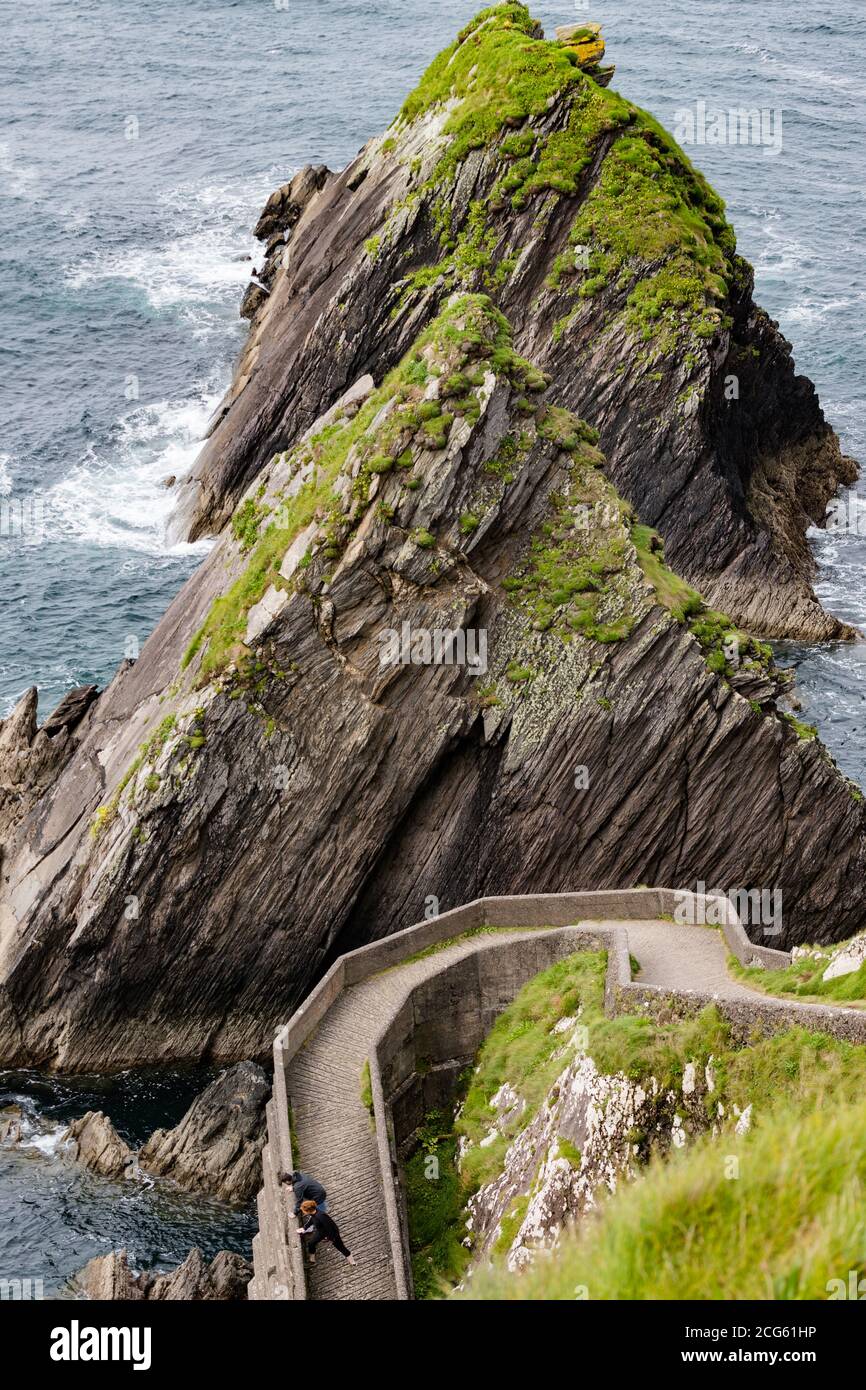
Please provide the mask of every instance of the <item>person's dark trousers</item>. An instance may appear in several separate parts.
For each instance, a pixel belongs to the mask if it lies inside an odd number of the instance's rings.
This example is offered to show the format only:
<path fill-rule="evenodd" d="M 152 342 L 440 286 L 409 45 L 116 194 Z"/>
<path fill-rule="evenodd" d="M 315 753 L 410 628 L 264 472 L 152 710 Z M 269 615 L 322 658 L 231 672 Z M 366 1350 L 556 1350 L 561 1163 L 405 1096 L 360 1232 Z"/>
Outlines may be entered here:
<path fill-rule="evenodd" d="M 310 1255 L 313 1255 L 318 1247 L 322 1242 L 331 1239 L 322 1233 L 316 1232 L 311 1238 L 305 1241 L 306 1247 Z M 334 1246 L 345 1258 L 349 1258 L 350 1252 L 340 1239 L 335 1239 L 331 1241 Z"/>

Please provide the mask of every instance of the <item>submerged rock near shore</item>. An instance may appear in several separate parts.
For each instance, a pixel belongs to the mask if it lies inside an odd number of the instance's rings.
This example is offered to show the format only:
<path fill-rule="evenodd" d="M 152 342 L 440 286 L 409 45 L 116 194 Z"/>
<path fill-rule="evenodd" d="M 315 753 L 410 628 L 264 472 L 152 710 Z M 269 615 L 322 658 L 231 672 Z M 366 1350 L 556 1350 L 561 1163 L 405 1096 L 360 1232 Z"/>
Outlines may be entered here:
<path fill-rule="evenodd" d="M 757 308 L 721 202 L 657 123 L 581 71 L 561 44 L 544 42 L 521 4 L 491 10 L 435 62 L 393 126 L 338 177 L 312 171 L 297 219 L 292 185 L 267 206 L 262 232 L 284 238 L 229 396 L 182 496 L 176 522 L 183 535 L 221 529 L 220 539 L 143 649 L 90 709 L 64 764 L 5 824 L 0 905 L 0 1060 L 69 1068 L 263 1055 L 276 1029 L 337 952 L 417 921 L 435 897 L 441 910 L 479 895 L 635 885 L 780 887 L 785 901 L 779 945 L 849 937 L 861 923 L 866 895 L 866 825 L 861 794 L 838 771 L 817 737 L 784 711 L 789 684 L 759 634 L 830 638 L 843 630 L 814 599 L 805 529 L 853 472 L 776 327 Z"/>
<path fill-rule="evenodd" d="M 100 1112 L 87 1112 L 84 1116 L 72 1123 L 63 1138 L 69 1143 L 71 1156 L 90 1170 L 108 1177 L 120 1177 L 130 1175 L 135 1165 L 135 1154 L 118 1134 L 109 1118 Z"/>
<path fill-rule="evenodd" d="M 236 1205 L 251 1201 L 261 1183 L 261 1151 L 266 1137 L 266 1105 L 271 1092 L 268 1078 L 262 1067 L 246 1061 L 220 1074 L 194 1101 L 176 1127 L 156 1130 L 136 1154 L 118 1134 L 109 1118 L 101 1112 L 89 1112 L 72 1122 L 64 1136 L 71 1158 L 100 1175 L 113 1178 L 141 1176 L 141 1172 L 170 1180 L 188 1191 L 206 1194 Z M 0 1140 L 4 1133 L 0 1116 Z"/>

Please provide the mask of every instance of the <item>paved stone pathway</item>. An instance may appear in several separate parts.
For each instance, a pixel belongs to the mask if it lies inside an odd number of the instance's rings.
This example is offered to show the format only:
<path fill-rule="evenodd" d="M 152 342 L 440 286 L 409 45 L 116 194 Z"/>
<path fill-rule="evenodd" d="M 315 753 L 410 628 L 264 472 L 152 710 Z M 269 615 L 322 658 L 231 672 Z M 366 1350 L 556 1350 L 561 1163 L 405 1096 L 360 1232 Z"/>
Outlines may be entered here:
<path fill-rule="evenodd" d="M 609 921 L 583 923 L 587 928 L 621 926 L 627 930 L 630 954 L 639 962 L 641 969 L 632 976 L 638 982 L 667 989 L 713 993 L 724 999 L 754 999 L 757 992 L 730 977 L 727 967 L 729 949 L 719 929 L 703 925 L 682 925 L 661 921 L 624 920 L 616 923 Z"/>
<path fill-rule="evenodd" d="M 344 1241 L 359 1262 L 354 1269 L 326 1242 L 319 1247 L 315 1266 L 308 1266 L 308 1295 L 316 1300 L 395 1299 L 397 1294 L 387 1232 L 377 1147 L 368 1111 L 361 1101 L 361 1072 L 374 1043 L 392 1012 L 398 1008 L 416 985 L 454 961 L 497 943 L 505 936 L 518 937 L 536 934 L 517 929 L 485 937 L 476 936 L 390 969 L 345 990 L 289 1065 L 288 1087 L 299 1151 L 296 1163 L 325 1184 L 330 1212 L 337 1221 Z"/>
<path fill-rule="evenodd" d="M 457 959 L 495 944 L 505 935 L 519 937 L 534 934 L 517 928 L 485 938 L 476 936 L 388 970 L 344 991 L 290 1065 L 288 1079 L 301 1167 L 324 1183 L 329 1195 L 329 1208 L 358 1263 L 354 1269 L 327 1243 L 320 1245 L 315 1266 L 308 1267 L 309 1297 L 320 1300 L 395 1299 L 397 1294 L 386 1226 L 377 1149 L 369 1115 L 361 1099 L 361 1072 L 386 1019 L 400 1006 L 415 985 Z M 628 931 L 630 953 L 641 963 L 637 980 L 665 988 L 715 993 L 724 998 L 755 998 L 755 993 L 727 976 L 727 947 L 719 931 L 704 926 L 681 926 L 662 921 L 580 922 L 584 928 L 624 926 Z"/>

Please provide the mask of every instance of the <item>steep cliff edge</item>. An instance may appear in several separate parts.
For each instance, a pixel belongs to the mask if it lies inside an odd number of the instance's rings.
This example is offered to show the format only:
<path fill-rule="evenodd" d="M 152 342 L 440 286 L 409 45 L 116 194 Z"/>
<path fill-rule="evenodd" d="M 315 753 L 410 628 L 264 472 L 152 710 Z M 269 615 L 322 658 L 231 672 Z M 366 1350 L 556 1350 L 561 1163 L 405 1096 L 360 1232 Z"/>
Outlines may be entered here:
<path fill-rule="evenodd" d="M 430 895 L 444 908 L 481 894 L 655 882 L 784 887 L 783 941 L 850 935 L 863 910 L 863 806 L 817 742 L 776 712 L 784 682 L 763 648 L 712 611 L 665 565 L 660 541 L 611 487 L 591 428 L 547 401 L 549 379 L 514 352 L 507 322 L 485 296 L 456 296 L 379 388 L 364 380 L 291 451 L 278 454 L 235 511 L 231 526 L 131 667 L 102 695 L 87 733 L 52 789 L 7 842 L 0 942 L 0 1056 L 66 1067 L 120 1066 L 143 1060 L 256 1055 L 334 952 L 418 920 Z"/>
<path fill-rule="evenodd" d="M 857 474 L 824 419 L 810 381 L 795 374 L 789 345 L 752 298 L 752 269 L 738 256 L 722 203 L 659 124 L 619 95 L 597 86 L 563 44 L 545 41 L 523 4 L 503 4 L 483 12 L 434 63 L 385 135 L 371 141 L 340 176 L 309 169 L 268 204 L 259 230 L 267 243 L 266 295 L 256 288 L 246 302 L 254 314 L 249 344 L 211 438 L 181 493 L 173 531 L 193 537 L 224 527 L 239 497 L 276 451 L 288 448 L 340 392 L 367 371 L 378 379 L 393 367 L 453 289 L 482 290 L 492 296 L 513 325 L 516 349 L 553 374 L 552 400 L 596 426 L 616 488 L 665 539 L 670 562 L 714 604 L 755 633 L 818 640 L 850 633 L 815 602 L 806 527 L 823 522 L 830 497 Z"/>

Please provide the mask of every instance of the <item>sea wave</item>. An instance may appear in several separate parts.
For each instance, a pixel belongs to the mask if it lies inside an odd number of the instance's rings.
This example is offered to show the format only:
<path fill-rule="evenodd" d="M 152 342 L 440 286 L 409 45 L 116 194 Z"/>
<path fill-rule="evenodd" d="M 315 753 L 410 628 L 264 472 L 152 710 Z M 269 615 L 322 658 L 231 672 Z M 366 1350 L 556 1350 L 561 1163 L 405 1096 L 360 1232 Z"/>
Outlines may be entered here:
<path fill-rule="evenodd" d="M 196 338 L 225 333 L 228 320 L 234 321 L 242 287 L 247 283 L 260 245 L 252 237 L 252 226 L 266 198 L 274 187 L 290 178 L 294 170 L 273 168 L 236 183 L 216 182 L 182 185 L 166 193 L 160 200 L 164 213 L 165 236 L 153 244 L 144 243 L 113 250 L 94 252 L 66 267 L 64 278 L 69 289 L 78 290 L 106 281 L 125 281 L 142 291 L 149 307 L 157 313 L 174 310 L 183 314 Z"/>
<path fill-rule="evenodd" d="M 0 192 L 7 197 L 32 201 L 38 196 L 40 185 L 40 171 L 36 166 L 24 163 L 18 159 L 11 145 L 6 142 L 0 142 Z"/>
<path fill-rule="evenodd" d="M 92 446 L 67 475 L 43 495 L 45 540 L 71 540 L 102 547 L 116 547 L 152 553 L 165 553 L 164 527 L 173 506 L 173 490 L 163 484 L 168 476 L 181 477 L 194 462 L 209 420 L 221 396 L 221 390 L 213 382 L 200 384 L 187 398 L 150 403 L 134 409 L 118 423 L 107 446 L 102 451 Z M 212 542 L 200 542 L 195 545 L 172 546 L 171 553 L 206 552 Z"/>

